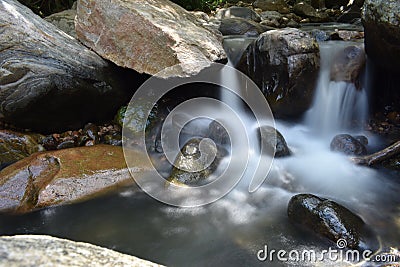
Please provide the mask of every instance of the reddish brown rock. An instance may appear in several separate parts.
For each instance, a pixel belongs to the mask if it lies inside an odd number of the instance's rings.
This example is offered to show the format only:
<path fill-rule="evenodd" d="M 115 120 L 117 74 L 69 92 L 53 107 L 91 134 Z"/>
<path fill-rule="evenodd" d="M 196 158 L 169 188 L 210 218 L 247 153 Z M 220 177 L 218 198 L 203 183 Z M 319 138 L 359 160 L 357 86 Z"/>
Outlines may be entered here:
<path fill-rule="evenodd" d="M 6 168 L 0 172 L 0 211 L 15 212 L 27 212 L 34 209 L 63 204 L 71 203 L 91 198 L 101 193 L 107 192 L 122 186 L 132 184 L 133 180 L 126 166 L 122 148 L 120 147 L 105 145 L 99 145 L 90 147 L 82 147 L 46 152 L 36 153 Z M 138 153 L 135 157 L 136 166 L 135 171 L 139 174 L 147 169 L 145 156 Z"/>
<path fill-rule="evenodd" d="M 197 73 L 205 67 L 209 66 L 212 61 L 218 61 L 226 58 L 222 45 L 222 36 L 216 31 L 204 28 L 195 16 L 179 6 L 167 0 L 135 0 L 127 1 L 117 0 L 113 1 L 97 0 L 79 0 L 77 8 L 76 30 L 79 40 L 105 58 L 120 66 L 133 69 L 140 73 L 145 73 L 153 75 L 166 68 L 181 63 L 183 67 L 163 76 L 189 76 Z"/>

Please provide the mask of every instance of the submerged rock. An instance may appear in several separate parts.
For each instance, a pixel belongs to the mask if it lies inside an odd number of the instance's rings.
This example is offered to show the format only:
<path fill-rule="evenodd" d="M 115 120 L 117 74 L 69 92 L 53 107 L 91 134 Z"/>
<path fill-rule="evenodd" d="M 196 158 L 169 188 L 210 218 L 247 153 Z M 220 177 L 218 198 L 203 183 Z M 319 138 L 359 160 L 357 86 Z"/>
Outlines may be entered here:
<path fill-rule="evenodd" d="M 129 99 L 128 94 L 132 89 L 124 79 L 126 72 L 120 68 L 118 73 L 115 66 L 110 64 L 101 58 L 95 53 L 81 45 L 78 41 L 61 31 L 55 26 L 36 15 L 28 8 L 13 0 L 0 0 L 0 24 L 2 29 L 0 43 L 0 112 L 5 121 L 10 122 L 16 126 L 41 131 L 53 131 L 80 127 L 89 120 L 105 120 L 111 118 L 117 108 Z"/>
<path fill-rule="evenodd" d="M 360 217 L 349 210 L 333 201 L 310 194 L 300 194 L 293 196 L 289 202 L 287 211 L 288 213 L 289 220 L 296 224 L 299 224 L 321 236 L 325 237 L 336 243 L 340 239 L 345 240 L 345 248 L 352 249 L 365 250 L 367 249 L 374 250 L 378 248 L 378 243 L 376 238 L 371 231 Z"/>
<path fill-rule="evenodd" d="M 342 152 L 347 155 L 365 155 L 367 152 L 367 150 L 363 143 L 362 143 L 357 139 L 348 134 L 340 134 L 335 136 L 331 142 L 330 147 L 331 150 L 334 151 Z"/>
<path fill-rule="evenodd" d="M 0 173 L 0 212 L 15 212 L 20 213 L 27 212 L 39 208 L 76 202 L 95 197 L 96 195 L 110 191 L 124 185 L 132 184 L 133 180 L 126 166 L 125 159 L 121 147 L 105 145 L 99 145 L 90 147 L 83 147 L 38 153 L 32 155 L 4 169 Z M 144 171 L 147 169 L 145 162 L 145 156 L 138 153 L 136 160 L 137 172 Z"/>
<path fill-rule="evenodd" d="M 366 56 L 363 47 L 359 46 L 351 45 L 340 51 L 334 56 L 334 61 L 331 67 L 330 74 L 331 80 L 338 81 L 343 81 L 355 84 L 357 89 L 361 89 L 361 75 L 365 70 Z"/>
<path fill-rule="evenodd" d="M 291 153 L 283 136 L 280 132 L 271 126 L 263 126 L 260 128 L 260 132 L 261 142 L 262 144 L 266 150 L 267 153 L 275 150 L 275 157 L 282 157 L 289 156 Z"/>
<path fill-rule="evenodd" d="M 226 129 L 216 120 L 214 120 L 209 124 L 208 131 L 208 137 L 218 144 L 223 145 L 231 144 L 230 143 L 230 137 Z"/>
<path fill-rule="evenodd" d="M 248 75 L 259 86 L 266 97 L 275 116 L 280 117 L 298 117 L 309 108 L 312 101 L 319 70 L 319 46 L 312 36 L 305 32 L 298 29 L 290 28 L 272 30 L 261 34 L 253 45 L 250 45 L 237 68 Z"/>
<path fill-rule="evenodd" d="M 32 154 L 44 150 L 43 146 L 39 144 L 39 140 L 44 137 L 37 134 L 31 134 L 14 132 L 9 130 L 0 130 L 0 169 L 5 167 Z"/>
<path fill-rule="evenodd" d="M 136 0 L 128 1 L 118 0 L 113 2 L 101 0 L 92 0 L 86 1 L 78 0 L 76 29 L 79 40 L 103 57 L 120 66 L 133 69 L 140 73 L 154 75 L 166 68 L 182 63 L 181 68 L 174 69 L 163 77 L 180 76 L 188 76 L 196 74 L 213 62 L 227 59 L 222 46 L 222 36 L 216 31 L 203 27 L 201 22 L 191 13 L 179 6 L 167 0 Z"/>
<path fill-rule="evenodd" d="M 0 264 L 2 266 L 14 267 L 27 266 L 58 266 L 62 267 L 77 266 L 125 266 L 138 267 L 142 266 L 155 267 L 160 265 L 128 255 L 117 252 L 112 250 L 87 243 L 79 242 L 42 235 L 17 235 L 15 236 L 4 236 L 0 237 Z"/>
<path fill-rule="evenodd" d="M 223 153 L 210 139 L 193 138 L 186 143 L 182 148 L 174 163 L 174 166 L 168 180 L 169 181 L 176 184 L 195 185 L 200 185 L 207 181 L 217 168 Z"/>

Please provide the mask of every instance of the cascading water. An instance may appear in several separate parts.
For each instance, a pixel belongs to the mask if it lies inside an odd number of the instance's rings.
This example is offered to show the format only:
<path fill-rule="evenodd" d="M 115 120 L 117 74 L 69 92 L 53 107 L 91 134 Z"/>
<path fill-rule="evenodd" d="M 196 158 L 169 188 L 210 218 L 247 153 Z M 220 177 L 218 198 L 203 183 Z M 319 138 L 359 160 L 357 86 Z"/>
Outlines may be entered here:
<path fill-rule="evenodd" d="M 361 130 L 366 118 L 368 110 L 368 102 L 366 88 L 356 88 L 355 84 L 350 81 L 335 81 L 333 75 L 342 77 L 351 75 L 344 72 L 357 71 L 359 70 L 347 69 L 343 63 L 336 67 L 343 67 L 343 69 L 332 70 L 338 60 L 357 60 L 353 57 L 362 56 L 357 54 L 362 48 L 360 44 L 344 42 L 327 42 L 325 43 L 320 43 L 321 66 L 313 106 L 307 113 L 306 118 L 306 123 L 316 134 L 329 135 L 329 137 L 342 131 L 348 131 Z M 351 47 L 357 50 L 355 53 L 351 51 L 346 54 L 345 49 Z M 358 123 L 358 127 L 353 127 L 352 122 Z M 357 65 L 353 67 L 363 68 L 363 66 Z M 358 61 L 352 64 L 359 64 Z"/>

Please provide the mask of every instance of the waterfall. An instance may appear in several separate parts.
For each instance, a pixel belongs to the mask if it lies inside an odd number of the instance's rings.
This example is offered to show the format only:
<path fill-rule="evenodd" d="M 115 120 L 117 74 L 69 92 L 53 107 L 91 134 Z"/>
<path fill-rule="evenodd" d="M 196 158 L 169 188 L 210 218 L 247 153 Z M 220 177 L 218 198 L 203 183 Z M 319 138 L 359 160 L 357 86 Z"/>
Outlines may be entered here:
<path fill-rule="evenodd" d="M 316 134 L 325 135 L 334 134 L 343 131 L 348 131 L 361 130 L 363 122 L 365 122 L 368 110 L 368 102 L 366 88 L 356 88 L 355 84 L 347 80 L 352 74 L 348 72 L 355 70 L 346 68 L 352 64 L 351 60 L 358 56 L 364 56 L 363 51 L 361 55 L 355 55 L 350 52 L 347 56 L 345 49 L 351 46 L 355 47 L 354 43 L 342 42 L 328 42 L 320 44 L 320 48 L 321 66 L 314 99 L 312 107 L 306 114 L 306 123 Z M 344 81 L 335 81 L 332 76 L 332 69 L 339 60 L 348 60 L 349 65 L 341 64 L 336 71 L 335 75 L 346 78 Z M 358 123 L 357 128 L 352 122 Z M 356 45 L 361 49 L 360 44 Z"/>

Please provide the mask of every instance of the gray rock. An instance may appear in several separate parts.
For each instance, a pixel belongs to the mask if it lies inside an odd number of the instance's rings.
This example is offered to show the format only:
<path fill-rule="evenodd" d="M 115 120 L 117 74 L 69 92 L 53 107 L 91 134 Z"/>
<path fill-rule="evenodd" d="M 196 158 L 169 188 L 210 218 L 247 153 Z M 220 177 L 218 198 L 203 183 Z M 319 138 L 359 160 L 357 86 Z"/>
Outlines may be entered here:
<path fill-rule="evenodd" d="M 331 150 L 341 152 L 347 155 L 364 155 L 368 152 L 367 151 L 363 143 L 362 143 L 358 140 L 350 135 L 346 134 L 340 134 L 335 136 L 331 142 L 330 147 Z"/>
<path fill-rule="evenodd" d="M 256 41 L 255 45 L 250 45 L 245 56 L 238 65 L 239 69 L 253 79 L 260 88 L 266 97 L 275 116 L 282 117 L 298 117 L 309 108 L 312 100 L 319 68 L 319 47 L 317 42 L 307 33 L 297 29 L 291 28 L 284 28 L 286 29 L 268 31 L 260 35 Z"/>
<path fill-rule="evenodd" d="M 372 232 L 360 217 L 349 210 L 333 201 L 310 194 L 299 194 L 294 196 L 293 196 L 289 202 L 287 211 L 289 219 L 295 224 L 299 224 L 321 236 L 325 237 L 336 243 L 340 239 L 344 239 L 346 242 L 346 247 L 350 249 L 355 249 L 364 250 L 369 249 L 373 251 L 378 248 L 378 243 L 376 238 Z"/>
<path fill-rule="evenodd" d="M 40 266 L 57 266 L 64 267 L 74 266 L 78 267 L 93 266 L 110 266 L 149 267 L 162 266 L 130 255 L 124 254 L 105 248 L 82 242 L 77 242 L 65 239 L 42 235 L 17 235 L 15 236 L 4 236 L 0 237 L 0 266 L 17 267 Z"/>
<path fill-rule="evenodd" d="M 181 67 L 169 69 L 171 71 L 160 76 L 164 78 L 173 77 L 186 77 L 196 74 L 206 67 L 210 66 L 213 61 L 225 60 L 226 56 L 222 46 L 222 37 L 219 32 L 203 27 L 201 22 L 191 13 L 179 6 L 167 0 L 136 0 L 128 1 L 118 0 L 113 2 L 102 0 L 92 0 L 86 1 L 78 0 L 76 29 L 79 40 L 103 57 L 120 66 L 133 69 L 140 73 L 154 75 L 169 67 L 182 63 Z"/>
<path fill-rule="evenodd" d="M 381 68 L 398 71 L 400 59 L 400 1 L 376 0 L 365 0 L 362 17 L 365 30 L 365 47 L 368 57 Z"/>
<path fill-rule="evenodd" d="M 75 22 L 74 22 L 76 14 L 76 9 L 69 9 L 71 10 L 67 10 L 57 13 L 53 14 L 45 18 L 45 20 L 51 23 L 64 32 L 72 37 L 77 38 L 77 37 L 75 29 Z"/>
<path fill-rule="evenodd" d="M 262 20 L 261 24 L 266 26 L 278 28 L 283 24 L 283 17 L 279 12 L 275 11 L 265 11 L 260 14 Z"/>
<path fill-rule="evenodd" d="M 117 108 L 129 99 L 127 91 L 132 90 L 131 86 L 127 86 L 124 76 L 126 72 L 120 69 L 116 73 L 116 68 L 105 61 L 96 54 L 83 46 L 76 40 L 36 15 L 28 8 L 13 0 L 1 0 L 0 5 L 7 8 L 0 8 L 0 23 L 1 27 L 0 50 L 0 116 L 18 127 L 35 129 L 39 131 L 52 130 L 50 131 L 63 130 L 70 127 L 79 128 L 89 120 L 103 120 L 111 118 Z"/>
<path fill-rule="evenodd" d="M 260 22 L 261 20 L 260 16 L 256 12 L 249 8 L 243 7 L 232 6 L 232 7 L 220 9 L 217 13 L 215 17 L 218 19 L 235 18 L 242 18 L 248 20 L 252 20 L 256 22 Z"/>
<path fill-rule="evenodd" d="M 236 35 L 257 36 L 267 30 L 267 29 L 258 23 L 254 22 L 254 21 L 238 18 L 230 18 L 228 19 L 223 19 L 219 27 L 219 31 L 224 35 Z"/>

